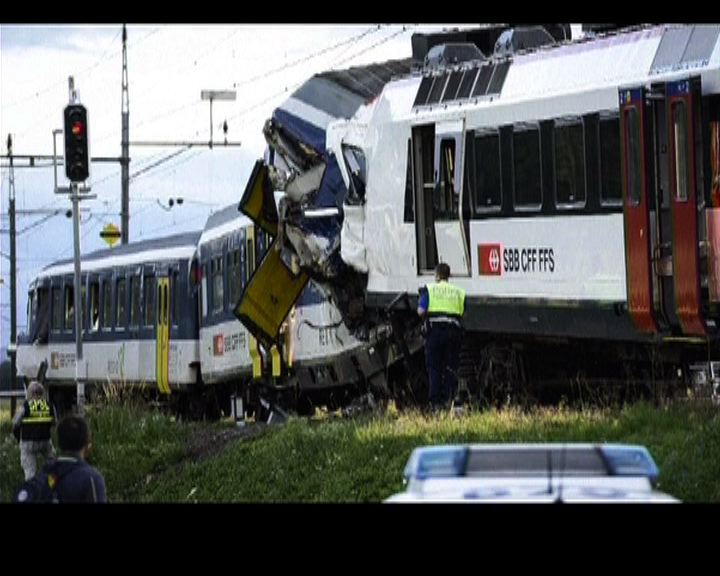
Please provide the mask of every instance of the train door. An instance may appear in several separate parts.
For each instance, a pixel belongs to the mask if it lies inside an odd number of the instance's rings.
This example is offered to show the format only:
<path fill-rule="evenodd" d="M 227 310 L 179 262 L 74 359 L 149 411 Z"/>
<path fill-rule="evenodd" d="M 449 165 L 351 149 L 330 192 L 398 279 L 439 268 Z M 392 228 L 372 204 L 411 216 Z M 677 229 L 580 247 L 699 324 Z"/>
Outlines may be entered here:
<path fill-rule="evenodd" d="M 698 199 L 695 168 L 696 164 L 695 135 L 699 98 L 699 81 L 684 80 L 665 84 L 653 85 L 650 91 L 640 87 L 620 90 L 621 161 L 624 202 L 628 304 L 631 317 L 640 331 L 653 333 L 665 327 L 689 335 L 705 335 L 705 326 L 702 317 L 702 301 L 700 283 L 700 271 Z"/>
<path fill-rule="evenodd" d="M 673 273 L 673 239 L 671 195 L 668 172 L 668 142 L 666 125 L 665 84 L 654 84 L 646 95 L 645 108 L 649 116 L 648 133 L 650 167 L 648 172 L 650 181 L 650 203 L 652 257 L 654 309 L 660 329 L 680 330 L 675 310 L 675 303 Z"/>
<path fill-rule="evenodd" d="M 650 187 L 649 168 L 650 162 L 648 132 L 649 121 L 646 108 L 646 90 L 642 87 L 619 90 L 619 100 L 621 156 L 621 170 L 624 212 L 628 311 L 637 329 L 646 333 L 657 333 L 658 327 L 656 319 L 653 290 L 654 277 L 651 264 Z"/>
<path fill-rule="evenodd" d="M 470 276 L 470 263 L 468 245 L 464 226 L 462 221 L 463 213 L 462 209 L 464 145 L 465 137 L 463 120 L 444 123 L 437 123 L 436 128 L 434 154 L 435 184 L 433 192 L 433 214 L 438 260 L 449 264 L 453 275 Z"/>
<path fill-rule="evenodd" d="M 164 394 L 170 394 L 169 380 L 168 376 L 169 362 L 169 340 L 170 304 L 170 298 L 169 279 L 166 275 L 161 277 L 157 277 L 156 292 L 157 311 L 156 318 L 156 379 L 158 391 Z"/>
<path fill-rule="evenodd" d="M 433 191 L 435 184 L 435 178 L 433 173 L 435 126 L 431 124 L 412 128 L 412 149 L 414 192 L 416 211 L 416 234 L 417 268 L 418 274 L 429 274 L 433 272 L 438 262 L 434 221 L 433 198 Z"/>
<path fill-rule="evenodd" d="M 700 79 L 696 77 L 667 83 L 666 88 L 666 109 L 668 142 L 667 155 L 671 197 L 674 289 L 676 314 L 684 334 L 702 336 L 707 334 L 702 312 L 702 303 L 700 257 L 701 221 L 698 217 L 698 209 L 704 205 L 703 196 L 699 189 L 697 163 L 701 155 L 696 143 L 700 141 L 700 136 L 697 132 L 700 109 Z"/>

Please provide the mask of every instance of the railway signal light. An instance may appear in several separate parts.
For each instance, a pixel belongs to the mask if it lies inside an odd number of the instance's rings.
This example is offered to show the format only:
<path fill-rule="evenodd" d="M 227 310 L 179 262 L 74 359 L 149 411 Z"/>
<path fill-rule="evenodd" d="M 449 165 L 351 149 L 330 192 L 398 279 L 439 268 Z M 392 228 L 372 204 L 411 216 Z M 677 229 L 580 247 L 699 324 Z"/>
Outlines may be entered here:
<path fill-rule="evenodd" d="M 70 104 L 64 110 L 65 154 L 65 170 L 67 178 L 72 182 L 83 182 L 89 177 L 90 165 L 90 160 L 88 146 L 88 136 L 87 109 L 82 104 Z"/>

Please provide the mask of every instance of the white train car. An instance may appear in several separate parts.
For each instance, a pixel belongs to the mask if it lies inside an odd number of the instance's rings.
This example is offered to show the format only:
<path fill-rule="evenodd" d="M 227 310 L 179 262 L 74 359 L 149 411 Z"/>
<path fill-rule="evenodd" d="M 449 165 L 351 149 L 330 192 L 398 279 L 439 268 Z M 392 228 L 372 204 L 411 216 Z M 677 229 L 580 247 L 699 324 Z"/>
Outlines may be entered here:
<path fill-rule="evenodd" d="M 186 233 L 93 252 L 83 256 L 81 262 L 83 357 L 77 375 L 91 386 L 109 384 L 121 386 L 142 385 L 166 394 L 187 389 L 198 382 L 199 353 L 197 336 L 196 297 L 191 280 L 192 263 L 197 247 L 198 233 Z M 46 380 L 56 395 L 69 396 L 75 391 L 76 361 L 74 307 L 73 260 L 66 260 L 47 266 L 29 286 L 28 333 L 20 336 L 18 347 L 18 372 L 28 380 L 37 377 L 43 365 Z"/>
<path fill-rule="evenodd" d="M 326 123 L 326 157 L 337 159 L 345 188 L 340 231 L 323 244 L 336 247 L 346 269 L 340 282 L 323 268 L 332 258 L 312 248 L 318 239 L 301 218 L 318 207 L 289 200 L 279 225 L 295 229 L 282 240 L 287 262 L 295 257 L 313 277 L 356 296 L 350 305 L 340 307 L 348 324 L 357 329 L 383 321 L 377 313 L 404 292 L 414 298 L 441 261 L 450 265 L 454 282 L 466 289 L 464 377 L 487 382 L 487 371 L 504 364 L 507 377 L 520 380 L 524 369 L 517 350 L 534 346 L 535 365 L 557 363 L 569 379 L 588 371 L 601 378 L 604 359 L 621 360 L 618 371 L 638 369 L 649 381 L 657 368 L 659 379 L 688 374 L 690 363 L 704 360 L 707 374 L 717 373 L 720 284 L 720 28 L 719 24 L 645 26 L 517 51 L 501 40 L 492 56 L 451 45 L 431 51 L 423 69 L 394 77 L 352 114 Z M 576 356 L 592 357 L 583 364 Z"/>

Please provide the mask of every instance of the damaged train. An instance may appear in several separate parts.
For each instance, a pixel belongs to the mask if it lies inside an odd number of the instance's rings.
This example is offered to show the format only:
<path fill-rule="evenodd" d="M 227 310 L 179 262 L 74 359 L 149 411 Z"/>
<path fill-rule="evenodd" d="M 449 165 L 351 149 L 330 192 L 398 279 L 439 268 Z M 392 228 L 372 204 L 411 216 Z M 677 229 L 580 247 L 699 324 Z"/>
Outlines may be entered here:
<path fill-rule="evenodd" d="M 365 366 L 368 374 L 383 370 L 360 341 L 353 337 L 343 324 L 339 313 L 312 281 L 305 287 L 287 319 L 280 344 L 263 347 L 233 315 L 233 307 L 268 247 L 268 235 L 238 212 L 236 203 L 211 215 L 202 231 L 151 239 L 86 254 L 81 259 L 81 324 L 84 354 L 78 371 L 90 397 L 104 386 L 109 395 L 123 394 L 128 387 L 146 390 L 182 414 L 195 418 L 231 414 L 267 419 L 271 412 L 292 409 L 307 414 L 317 405 L 340 405 L 359 383 L 353 372 L 355 364 Z M 74 403 L 76 370 L 73 263 L 71 258 L 45 267 L 28 287 L 28 332 L 18 337 L 18 372 L 26 379 L 43 379 L 57 408 L 65 411 Z"/>
<path fill-rule="evenodd" d="M 285 317 L 307 280 L 312 278 L 338 308 L 348 330 L 374 350 L 385 367 L 383 386 L 391 393 L 423 394 L 422 341 L 414 311 L 418 290 L 430 280 L 437 262 L 449 263 L 454 282 L 466 290 L 465 337 L 461 353 L 460 384 L 475 398 L 505 397 L 531 391 L 537 382 L 597 386 L 613 382 L 654 392 L 705 383 L 717 392 L 720 370 L 720 25 L 649 25 L 590 32 L 577 41 L 561 41 L 542 31 L 503 30 L 490 51 L 475 43 L 451 42 L 431 48 L 422 65 L 365 91 L 356 70 L 318 75 L 277 109 L 265 127 L 270 155 L 259 164 L 241 202 L 244 211 L 275 237 L 267 255 L 246 288 L 235 312 L 252 334 L 267 344 L 276 342 Z M 276 191 L 284 192 L 277 212 L 271 198 Z"/>
<path fill-rule="evenodd" d="M 246 411 L 267 415 L 267 405 L 308 413 L 318 404 L 341 405 L 368 390 L 404 403 L 421 402 L 426 394 L 422 329 L 415 310 L 419 288 L 432 280 L 435 264 L 446 261 L 467 295 L 459 379 L 461 389 L 480 401 L 543 393 L 571 383 L 600 387 L 619 380 L 626 387 L 718 385 L 720 374 L 720 25 L 653 25 L 593 31 L 578 40 L 569 40 L 569 25 L 491 26 L 472 31 L 413 37 L 413 58 L 315 74 L 282 103 L 265 123 L 266 153 L 255 165 L 239 204 L 212 215 L 202 231 L 106 250 L 83 257 L 85 375 L 88 382 L 142 382 L 202 413 L 229 412 L 231 394 L 243 399 Z M 29 334 L 18 339 L 18 369 L 29 379 L 44 369 L 51 390 L 71 395 L 74 372 L 71 263 L 57 263 L 44 270 L 30 286 Z"/>

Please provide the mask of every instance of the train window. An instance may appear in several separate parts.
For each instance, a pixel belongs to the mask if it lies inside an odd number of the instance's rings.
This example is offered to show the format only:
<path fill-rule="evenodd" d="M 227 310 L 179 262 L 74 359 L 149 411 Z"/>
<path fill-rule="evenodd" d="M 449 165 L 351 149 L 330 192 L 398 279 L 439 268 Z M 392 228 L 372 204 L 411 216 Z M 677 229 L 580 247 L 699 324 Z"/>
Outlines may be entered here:
<path fill-rule="evenodd" d="M 255 255 L 254 244 L 252 236 L 246 239 L 246 263 L 247 277 L 248 282 L 255 268 Z"/>
<path fill-rule="evenodd" d="M 64 288 L 64 329 L 73 331 L 74 317 L 74 287 L 66 285 Z"/>
<path fill-rule="evenodd" d="M 201 292 L 201 299 L 202 315 L 203 319 L 207 317 L 208 310 L 207 293 L 208 284 L 207 283 L 207 264 L 203 264 L 202 267 Z"/>
<path fill-rule="evenodd" d="M 95 281 L 90 284 L 90 303 L 91 311 L 90 318 L 91 322 L 90 327 L 91 332 L 99 330 L 99 298 L 100 294 L 99 289 L 99 281 Z"/>
<path fill-rule="evenodd" d="M 223 276 L 223 265 L 222 256 L 211 259 L 212 301 L 212 309 L 213 313 L 217 313 L 223 310 L 224 295 Z"/>
<path fill-rule="evenodd" d="M 434 213 L 436 220 L 448 220 L 457 218 L 458 212 L 458 199 L 456 194 L 454 185 L 455 169 L 455 139 L 443 139 L 440 144 L 440 171 L 439 178 L 434 191 Z"/>
<path fill-rule="evenodd" d="M 50 289 L 47 287 L 38 287 L 36 290 L 37 297 L 33 322 L 32 327 L 32 340 L 42 343 L 47 342 L 51 319 L 50 316 L 50 306 L 51 302 L 50 295 Z"/>
<path fill-rule="evenodd" d="M 350 185 L 346 202 L 352 205 L 363 204 L 365 200 L 366 172 L 366 162 L 364 153 L 358 148 L 343 144 L 342 148 L 345 165 L 350 178 Z"/>
<path fill-rule="evenodd" d="M 61 289 L 58 287 L 52 287 L 52 318 L 51 327 L 53 331 L 61 331 L 63 324 L 63 310 Z"/>
<path fill-rule="evenodd" d="M 541 171 L 540 160 L 540 134 L 537 128 L 516 130 L 513 133 L 513 164 L 514 202 L 516 208 L 525 209 L 540 209 L 542 202 Z"/>
<path fill-rule="evenodd" d="M 140 299 L 141 293 L 140 276 L 136 275 L 130 276 L 130 327 L 135 328 L 140 325 L 141 315 L 141 304 Z"/>
<path fill-rule="evenodd" d="M 228 267 L 227 265 L 228 274 L 229 306 L 234 307 L 239 300 L 241 291 L 242 270 L 240 263 L 240 250 L 236 249 L 228 253 Z"/>
<path fill-rule="evenodd" d="M 239 248 L 239 255 L 241 271 L 242 276 L 241 277 L 241 283 L 244 288 L 247 282 L 247 274 L 245 252 L 245 244 L 241 240 Z"/>
<path fill-rule="evenodd" d="M 28 295 L 27 308 L 27 324 L 30 326 L 33 322 L 33 313 L 36 308 L 35 299 L 36 301 L 36 294 L 35 290 L 31 290 Z"/>
<path fill-rule="evenodd" d="M 154 326 L 155 322 L 156 310 L 155 311 L 156 284 L 155 277 L 147 275 L 144 278 L 143 288 L 144 294 L 144 326 Z"/>
<path fill-rule="evenodd" d="M 638 111 L 635 107 L 629 107 L 624 110 L 625 126 L 625 138 L 627 171 L 626 175 L 627 183 L 628 204 L 633 205 L 639 205 L 641 196 L 641 172 L 642 168 L 641 159 L 641 149 L 640 126 Z"/>
<path fill-rule="evenodd" d="M 101 327 L 104 329 L 110 329 L 112 326 L 112 283 L 108 280 L 103 280 L 103 313 L 101 319 Z"/>
<path fill-rule="evenodd" d="M 499 134 L 495 131 L 482 134 L 476 134 L 474 144 L 475 181 L 474 186 L 476 211 L 500 208 L 502 200 L 502 194 Z"/>
<path fill-rule="evenodd" d="M 679 201 L 687 201 L 688 197 L 688 185 L 690 176 L 689 172 L 688 153 L 688 133 L 686 104 L 684 100 L 679 100 L 672 103 L 673 143 L 674 156 L 675 198 Z"/>
<path fill-rule="evenodd" d="M 583 125 L 580 121 L 562 124 L 556 121 L 553 133 L 554 145 L 555 193 L 556 202 L 558 206 L 584 206 L 586 199 L 585 162 Z"/>
<path fill-rule="evenodd" d="M 115 325 L 116 329 L 124 329 L 126 320 L 126 286 L 125 279 L 122 278 L 117 280 L 116 293 L 117 302 L 116 309 L 116 320 Z"/>
<path fill-rule="evenodd" d="M 84 317 L 86 313 L 87 309 L 87 298 L 86 277 L 82 277 L 81 294 L 81 317 L 80 321 L 81 329 L 82 330 L 86 329 L 86 325 L 84 321 Z"/>
<path fill-rule="evenodd" d="M 622 195 L 620 173 L 620 139 L 619 118 L 615 116 L 606 118 L 601 117 L 599 123 L 600 174 L 600 198 L 603 205 L 618 204 L 622 202 Z"/>
<path fill-rule="evenodd" d="M 412 143 L 411 139 L 408 139 L 407 154 L 407 159 L 406 182 L 404 204 L 404 222 L 414 222 L 414 197 L 413 193 L 414 187 L 414 173 L 412 149 Z"/>

